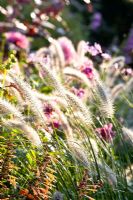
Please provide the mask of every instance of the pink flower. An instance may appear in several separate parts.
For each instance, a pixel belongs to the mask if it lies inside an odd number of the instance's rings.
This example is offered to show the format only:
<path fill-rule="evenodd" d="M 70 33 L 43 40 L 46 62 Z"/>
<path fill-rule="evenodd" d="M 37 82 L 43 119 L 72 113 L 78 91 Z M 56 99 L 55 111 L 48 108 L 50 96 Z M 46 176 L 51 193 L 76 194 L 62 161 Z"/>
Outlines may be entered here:
<path fill-rule="evenodd" d="M 93 46 L 88 46 L 88 52 L 93 56 L 95 56 L 99 54 L 99 53 L 95 47 Z"/>
<path fill-rule="evenodd" d="M 60 126 L 61 125 L 59 121 L 58 120 L 54 120 L 52 123 L 54 127 L 54 128 L 58 129 Z"/>
<path fill-rule="evenodd" d="M 26 36 L 18 32 L 7 32 L 6 34 L 5 32 L 6 40 L 7 38 L 8 42 L 13 43 L 20 48 L 24 49 L 28 49 L 29 47 L 29 42 Z"/>
<path fill-rule="evenodd" d="M 77 96 L 80 98 L 84 98 L 83 97 L 85 93 L 84 89 L 80 88 L 78 89 L 74 87 L 72 87 L 72 92 Z"/>
<path fill-rule="evenodd" d="M 125 68 L 122 70 L 122 74 L 128 76 L 133 76 L 133 70 L 130 68 Z"/>
<path fill-rule="evenodd" d="M 107 61 L 111 59 L 111 56 L 108 54 L 103 52 L 101 47 L 98 43 L 94 43 L 94 45 L 89 45 L 89 43 L 86 43 L 86 45 L 85 50 L 87 54 L 87 52 L 92 56 L 94 56 L 101 55 L 103 59 Z"/>
<path fill-rule="evenodd" d="M 88 79 L 92 80 L 94 76 L 93 69 L 93 65 L 92 61 L 87 59 L 86 62 L 85 60 L 81 68 L 81 72 L 85 74 L 86 74 L 87 78 L 90 78 Z"/>
<path fill-rule="evenodd" d="M 53 113 L 53 109 L 51 105 L 50 104 L 46 104 L 44 107 L 43 112 L 44 110 L 45 115 L 49 118 Z"/>
<path fill-rule="evenodd" d="M 104 59 L 108 61 L 109 59 L 110 61 L 111 57 L 110 55 L 106 53 L 103 53 L 101 54 Z"/>
<path fill-rule="evenodd" d="M 112 130 L 113 126 L 110 122 L 109 124 L 105 124 L 102 128 L 97 128 L 96 131 L 99 135 L 99 136 L 105 140 L 107 142 L 111 142 L 114 136 L 115 136 L 115 132 Z"/>
<path fill-rule="evenodd" d="M 91 79 L 93 78 L 93 72 L 92 68 L 88 67 L 87 67 L 83 69 L 82 72 L 87 75 L 88 78 Z"/>
<path fill-rule="evenodd" d="M 101 44 L 95 43 L 94 46 L 95 48 L 98 52 L 99 53 L 101 54 L 102 53 L 102 49 L 100 45 Z"/>
<path fill-rule="evenodd" d="M 74 48 L 73 43 L 68 38 L 64 37 L 60 37 L 58 40 L 59 44 L 60 44 L 63 51 L 66 63 L 68 64 L 74 60 L 76 56 L 76 52 Z"/>
<path fill-rule="evenodd" d="M 87 43 L 86 51 L 89 53 L 91 54 L 89 55 L 95 56 L 99 54 L 102 54 L 102 50 L 100 45 L 97 43 L 94 44 L 94 47 L 93 45 L 89 45 L 89 43 Z"/>

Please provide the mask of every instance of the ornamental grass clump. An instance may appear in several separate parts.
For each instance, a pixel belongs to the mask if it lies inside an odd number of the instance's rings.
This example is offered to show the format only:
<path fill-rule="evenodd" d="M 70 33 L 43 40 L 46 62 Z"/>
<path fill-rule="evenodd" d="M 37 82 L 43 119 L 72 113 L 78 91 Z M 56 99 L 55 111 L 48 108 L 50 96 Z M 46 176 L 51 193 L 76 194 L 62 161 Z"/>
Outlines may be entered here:
<path fill-rule="evenodd" d="M 125 79 L 121 74 L 124 67 L 124 60 L 121 58 L 122 65 L 119 67 L 120 58 L 113 58 L 104 52 L 99 44 L 91 45 L 82 40 L 78 45 L 77 52 L 72 42 L 67 38 L 63 37 L 56 40 L 49 37 L 49 46 L 34 52 L 34 59 L 31 55 L 24 58 L 27 60 L 24 65 L 20 67 L 19 58 L 17 64 L 20 69 L 19 75 L 15 70 L 13 62 L 10 62 L 10 68 L 1 68 L 0 81 L 1 90 L 0 95 L 0 113 L 1 117 L 0 121 L 2 137 L 0 136 L 2 148 L 1 150 L 2 158 L 2 163 L 6 162 L 6 171 L 10 174 L 10 168 L 14 177 L 14 184 L 12 180 L 9 186 L 7 176 L 0 179 L 1 188 L 7 188 L 4 192 L 4 194 L 0 193 L 0 198 L 25 199 L 75 199 L 115 199 L 121 199 L 130 197 L 131 192 L 131 178 L 128 177 L 127 169 L 131 171 L 132 159 L 129 154 L 125 139 L 132 150 L 132 128 L 125 125 L 119 111 L 122 97 L 125 98 L 124 94 L 128 95 L 128 90 L 132 83 L 132 78 Z M 5 144 L 9 139 L 13 145 L 11 152 L 14 157 L 8 156 L 5 162 L 6 151 L 9 151 Z M 94 60 L 97 56 L 101 56 L 102 62 L 100 65 Z M 114 80 L 111 84 L 107 81 L 110 77 L 112 73 Z M 125 152 L 123 158 L 118 148 Z M 9 167 L 8 163 L 13 163 L 14 168 Z M 125 106 L 132 106 L 132 102 Z M 103 68 L 108 70 L 103 73 Z M 117 94 L 122 94 L 121 99 Z M 118 87 L 124 84 L 124 88 Z M 3 165 L 1 171 L 3 174 Z M 126 97 L 128 103 L 128 98 Z"/>

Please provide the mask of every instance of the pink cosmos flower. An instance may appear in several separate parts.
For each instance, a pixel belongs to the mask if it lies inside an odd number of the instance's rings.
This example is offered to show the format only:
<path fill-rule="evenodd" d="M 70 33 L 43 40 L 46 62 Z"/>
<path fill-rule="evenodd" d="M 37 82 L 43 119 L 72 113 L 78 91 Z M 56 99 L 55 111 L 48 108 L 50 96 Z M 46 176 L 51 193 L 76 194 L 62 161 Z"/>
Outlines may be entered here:
<path fill-rule="evenodd" d="M 112 58 L 111 57 L 108 53 L 103 53 L 101 54 L 104 59 L 108 61 Z"/>
<path fill-rule="evenodd" d="M 60 37 L 58 40 L 59 44 L 60 44 L 64 54 L 65 60 L 67 64 L 71 63 L 75 58 L 76 56 L 76 52 L 72 42 L 68 38 L 64 37 Z"/>
<path fill-rule="evenodd" d="M 71 91 L 74 93 L 74 94 L 80 98 L 83 98 L 85 93 L 84 89 L 80 88 L 78 89 L 74 87 L 73 86 Z"/>
<path fill-rule="evenodd" d="M 95 56 L 99 54 L 102 54 L 102 50 L 100 45 L 98 43 L 94 43 L 94 47 L 93 45 L 89 45 L 89 43 L 87 43 L 86 50 L 86 52 L 90 53 L 90 55 Z"/>
<path fill-rule="evenodd" d="M 95 56 L 99 54 L 99 53 L 95 47 L 93 46 L 88 46 L 88 52 L 93 56 Z"/>
<path fill-rule="evenodd" d="M 60 126 L 61 125 L 59 121 L 58 120 L 54 120 L 52 123 L 54 127 L 54 128 L 58 129 Z"/>
<path fill-rule="evenodd" d="M 113 126 L 110 122 L 109 124 L 105 124 L 102 128 L 97 128 L 96 131 L 99 135 L 99 136 L 105 140 L 107 142 L 111 142 L 114 136 L 115 136 L 115 132 L 112 130 Z"/>
<path fill-rule="evenodd" d="M 133 70 L 130 68 L 125 68 L 122 70 L 122 74 L 128 76 L 133 76 Z"/>
<path fill-rule="evenodd" d="M 26 36 L 18 32 L 9 32 L 5 33 L 6 38 L 8 42 L 13 43 L 20 48 L 24 49 L 28 49 L 29 47 L 29 42 Z"/>
<path fill-rule="evenodd" d="M 45 114 L 49 119 L 53 113 L 53 109 L 51 105 L 50 104 L 46 104 L 44 107 L 44 108 L 43 110 Z"/>
<path fill-rule="evenodd" d="M 82 72 L 87 75 L 88 78 L 91 79 L 93 78 L 93 72 L 92 68 L 88 67 L 87 67 L 83 69 Z"/>
<path fill-rule="evenodd" d="M 101 55 L 103 59 L 107 60 L 107 61 L 111 59 L 111 56 L 108 54 L 103 52 L 100 44 L 96 43 L 93 44 L 95 45 L 89 45 L 89 43 L 85 43 L 87 44 L 85 48 L 86 52 L 87 54 L 87 52 L 92 56 L 96 56 L 100 54 Z"/>
<path fill-rule="evenodd" d="M 87 59 L 88 60 L 85 60 L 81 68 L 81 72 L 85 74 L 86 74 L 87 78 L 91 80 L 92 80 L 94 76 L 93 69 L 93 62 L 91 60 Z"/>

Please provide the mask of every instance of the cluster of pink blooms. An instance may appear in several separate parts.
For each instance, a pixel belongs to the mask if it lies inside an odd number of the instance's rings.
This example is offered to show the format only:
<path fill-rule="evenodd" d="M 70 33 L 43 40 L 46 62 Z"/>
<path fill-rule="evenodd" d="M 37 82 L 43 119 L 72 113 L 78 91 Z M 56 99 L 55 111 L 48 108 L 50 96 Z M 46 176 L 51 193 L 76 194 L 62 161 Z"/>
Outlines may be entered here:
<path fill-rule="evenodd" d="M 105 124 L 103 127 L 99 128 L 96 129 L 96 131 L 102 139 L 103 139 L 107 142 L 111 142 L 114 136 L 115 136 L 115 132 L 111 129 L 113 129 L 113 126 L 110 122 L 109 124 Z"/>
<path fill-rule="evenodd" d="M 77 62 L 79 65 L 80 62 L 80 66 L 79 67 L 81 72 L 85 74 L 86 74 L 87 78 L 91 80 L 92 80 L 94 76 L 93 63 L 91 60 L 84 55 L 84 58 L 81 63 L 80 59 L 79 62 L 79 63 L 78 62 L 79 56 L 76 51 L 73 44 L 69 39 L 65 37 L 62 37 L 58 39 L 58 41 L 62 49 L 64 56 L 66 64 L 67 65 L 71 64 L 75 62 Z M 84 54 L 88 53 L 92 56 L 94 56 L 101 55 L 104 60 L 107 61 L 111 59 L 111 56 L 108 54 L 103 52 L 101 47 L 100 45 L 96 43 L 93 45 L 89 45 L 89 43 L 83 42 L 85 43 L 84 48 Z"/>
<path fill-rule="evenodd" d="M 58 39 L 58 41 L 61 47 L 64 54 L 64 58 L 65 58 L 66 65 L 69 64 L 73 63 L 74 62 L 78 62 L 78 56 L 73 44 L 69 39 L 65 37 L 62 37 Z M 81 72 L 82 72 L 90 79 L 94 78 L 93 77 L 93 62 L 84 56 L 84 58 L 83 62 L 80 67 Z M 80 61 L 79 62 L 80 64 Z"/>
<path fill-rule="evenodd" d="M 5 36 L 8 42 L 11 43 L 15 44 L 17 47 L 24 49 L 29 49 L 29 41 L 27 37 L 19 32 L 9 32 L 5 33 Z"/>
<path fill-rule="evenodd" d="M 111 59 L 111 56 L 109 54 L 105 53 L 104 54 L 101 47 L 98 43 L 94 43 L 94 45 L 90 45 L 88 42 L 85 48 L 86 52 L 88 52 L 91 56 L 95 56 L 100 55 L 104 58 L 102 59 L 109 60 Z"/>
<path fill-rule="evenodd" d="M 95 56 L 99 54 L 102 54 L 102 50 L 100 45 L 96 43 L 95 42 L 93 47 L 93 45 L 89 45 L 89 43 L 87 43 L 86 50 L 86 51 L 90 53 L 90 55 Z"/>

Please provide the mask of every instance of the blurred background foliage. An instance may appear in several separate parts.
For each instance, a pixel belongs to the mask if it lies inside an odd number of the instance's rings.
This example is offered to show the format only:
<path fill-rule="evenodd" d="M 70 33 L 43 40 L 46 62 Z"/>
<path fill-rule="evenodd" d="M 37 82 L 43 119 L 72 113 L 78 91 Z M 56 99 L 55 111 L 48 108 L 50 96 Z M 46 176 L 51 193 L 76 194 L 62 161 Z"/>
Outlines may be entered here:
<path fill-rule="evenodd" d="M 47 14 L 50 13 L 50 9 L 54 11 L 54 16 L 50 17 L 49 21 L 55 25 L 51 26 L 48 23 L 46 26 L 50 32 L 53 37 L 57 37 L 61 35 L 66 35 L 70 37 L 75 44 L 79 41 L 84 39 L 93 42 L 97 42 L 104 46 L 104 47 L 108 47 L 112 44 L 117 45 L 122 45 L 127 38 L 131 28 L 132 28 L 133 10 L 133 0 L 92 0 L 91 3 L 87 4 L 82 0 L 72 0 L 68 1 L 58 0 L 41 0 L 43 1 L 37 0 L 31 0 L 27 1 L 28 3 L 21 3 L 26 2 L 26 0 L 20 1 L 22 0 L 0 0 L 0 6 L 8 9 L 11 13 L 11 6 L 16 7 L 16 13 L 13 13 L 11 18 L 3 15 L 0 11 L 0 21 L 11 21 L 14 17 L 14 16 L 25 24 L 28 24 L 34 21 L 35 24 L 36 18 L 35 13 L 39 14 L 38 13 L 38 9 L 40 9 L 40 2 L 42 2 L 41 6 L 42 22 L 46 20 L 43 14 Z M 37 47 L 35 42 L 33 42 L 33 49 L 36 48 L 38 47 L 38 45 L 43 46 L 44 38 L 38 38 L 37 37 L 38 41 Z M 57 16 L 58 12 L 62 11 L 61 16 Z"/>

